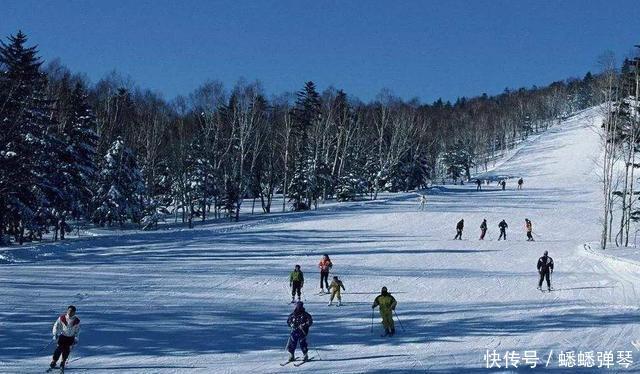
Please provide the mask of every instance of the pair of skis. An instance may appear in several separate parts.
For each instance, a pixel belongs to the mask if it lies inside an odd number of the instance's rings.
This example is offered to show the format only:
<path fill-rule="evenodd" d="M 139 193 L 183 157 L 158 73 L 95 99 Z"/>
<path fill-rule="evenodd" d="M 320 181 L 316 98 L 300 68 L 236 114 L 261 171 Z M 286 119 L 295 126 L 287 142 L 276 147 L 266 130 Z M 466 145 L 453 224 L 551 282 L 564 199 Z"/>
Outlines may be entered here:
<path fill-rule="evenodd" d="M 306 363 L 314 360 L 316 358 L 312 357 L 308 358 L 310 359 L 299 361 L 299 358 L 301 357 L 297 357 L 293 360 L 288 360 L 285 362 L 280 364 L 280 366 L 285 366 L 291 363 L 293 363 L 293 366 L 298 367 Z"/>
<path fill-rule="evenodd" d="M 57 371 L 61 374 L 65 374 L 64 373 L 65 368 L 61 367 L 60 368 L 56 367 L 52 368 L 48 368 L 45 372 L 46 373 L 50 373 L 54 371 L 55 370 L 59 370 Z"/>

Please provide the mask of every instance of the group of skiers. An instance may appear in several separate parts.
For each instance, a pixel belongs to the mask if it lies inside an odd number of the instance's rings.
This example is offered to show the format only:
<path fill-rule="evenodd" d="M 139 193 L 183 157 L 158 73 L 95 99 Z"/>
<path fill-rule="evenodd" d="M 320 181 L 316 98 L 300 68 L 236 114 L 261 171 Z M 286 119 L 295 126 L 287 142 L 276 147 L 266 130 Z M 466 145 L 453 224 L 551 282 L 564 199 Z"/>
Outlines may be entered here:
<path fill-rule="evenodd" d="M 477 187 L 476 188 L 477 192 L 478 191 L 482 190 L 482 182 L 480 179 L 476 179 L 475 183 Z M 519 178 L 517 182 L 517 190 L 521 190 L 524 183 L 524 182 L 523 178 Z M 502 180 L 498 181 L 498 186 L 500 186 L 502 190 L 506 190 L 506 180 Z"/>
<path fill-rule="evenodd" d="M 506 234 L 506 230 L 508 227 L 508 225 L 504 219 L 499 222 L 498 226 L 500 233 L 498 241 L 507 239 Z M 525 218 L 525 229 L 527 236 L 527 241 L 534 241 L 532 229 L 532 222 L 527 218 Z M 461 219 L 456 225 L 456 234 L 453 240 L 462 240 L 462 236 L 464 228 L 464 219 Z M 487 221 L 488 220 L 484 219 L 480 226 L 481 233 L 480 234 L 479 240 L 484 240 L 486 234 L 488 229 Z"/>
<path fill-rule="evenodd" d="M 302 362 L 309 361 L 307 336 L 309 332 L 310 327 L 313 323 L 313 317 L 304 309 L 304 304 L 301 299 L 301 292 L 304 285 L 304 276 L 300 265 L 295 265 L 289 277 L 292 298 L 291 303 L 295 304 L 293 312 L 288 316 L 287 323 L 291 329 L 287 346 L 287 350 L 289 354 L 288 360 L 282 366 L 295 360 L 295 349 L 299 346 L 303 354 Z M 346 290 L 342 281 L 338 276 L 333 276 L 331 284 L 328 283 L 329 273 L 333 266 L 328 254 L 324 254 L 318 264 L 320 272 L 320 292 L 318 295 L 330 294 L 328 306 L 332 306 L 334 298 L 338 301 L 337 306 L 342 306 L 341 290 Z M 395 334 L 395 328 L 393 316 L 397 303 L 395 299 L 388 291 L 387 287 L 382 287 L 381 294 L 376 297 L 372 305 L 372 310 L 378 307 L 385 332 L 383 336 L 391 336 Z"/>
<path fill-rule="evenodd" d="M 330 293 L 329 306 L 333 305 L 334 298 L 338 299 L 338 306 L 341 306 L 341 290 L 346 290 L 342 281 L 336 276 L 333 277 L 331 284 L 328 283 L 329 273 L 333 265 L 328 255 L 324 254 L 318 265 L 320 272 L 320 296 L 326 293 Z M 301 293 L 304 283 L 304 276 L 300 265 L 295 265 L 294 269 L 290 274 L 289 278 L 292 298 L 291 303 L 295 303 L 295 298 L 297 294 L 297 301 L 301 302 Z"/>

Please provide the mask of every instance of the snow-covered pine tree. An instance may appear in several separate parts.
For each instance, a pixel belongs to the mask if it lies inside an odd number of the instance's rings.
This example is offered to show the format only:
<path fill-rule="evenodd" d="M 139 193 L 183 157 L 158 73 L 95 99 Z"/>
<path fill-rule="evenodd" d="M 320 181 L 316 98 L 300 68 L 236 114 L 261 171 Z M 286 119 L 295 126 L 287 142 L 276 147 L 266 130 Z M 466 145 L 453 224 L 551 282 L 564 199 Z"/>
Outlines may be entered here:
<path fill-rule="evenodd" d="M 295 141 L 295 161 L 293 174 L 288 188 L 289 198 L 293 205 L 295 211 L 310 209 L 312 201 L 316 199 L 319 192 L 316 171 L 317 167 L 315 158 L 311 151 L 309 143 L 309 129 L 319 120 L 321 113 L 321 100 L 313 82 L 309 81 L 302 90 L 297 93 L 297 99 L 295 107 L 293 111 L 295 120 L 294 131 Z"/>
<path fill-rule="evenodd" d="M 101 226 L 105 224 L 112 225 L 115 221 L 121 225 L 126 221 L 130 220 L 135 223 L 139 222 L 143 208 L 144 183 L 133 152 L 126 146 L 121 138 L 117 138 L 112 144 L 103 159 L 98 179 L 98 188 L 93 203 L 96 208 L 93 214 L 93 221 Z"/>
<path fill-rule="evenodd" d="M 75 219 L 84 218 L 90 218 L 91 201 L 94 195 L 93 190 L 96 180 L 96 148 L 98 140 L 95 117 L 87 101 L 87 95 L 82 83 L 77 82 L 73 88 L 69 87 L 68 80 L 62 80 L 61 91 L 65 91 L 61 96 L 67 99 L 59 103 L 60 111 L 60 133 L 65 145 L 64 157 L 61 159 L 60 168 L 65 174 L 65 195 L 71 197 L 65 206 Z"/>
<path fill-rule="evenodd" d="M 30 237 L 40 237 L 48 222 L 48 215 L 54 200 L 61 194 L 57 180 L 61 176 L 55 172 L 56 162 L 59 158 L 55 144 L 54 132 L 55 124 L 52 120 L 52 102 L 46 98 L 46 78 L 40 70 L 41 63 L 36 47 L 26 47 L 27 36 L 20 31 L 14 36 L 10 36 L 7 43 L 0 41 L 0 206 L 7 209 L 0 210 L 0 241 L 5 241 L 4 230 L 6 226 L 20 243 L 27 229 Z"/>

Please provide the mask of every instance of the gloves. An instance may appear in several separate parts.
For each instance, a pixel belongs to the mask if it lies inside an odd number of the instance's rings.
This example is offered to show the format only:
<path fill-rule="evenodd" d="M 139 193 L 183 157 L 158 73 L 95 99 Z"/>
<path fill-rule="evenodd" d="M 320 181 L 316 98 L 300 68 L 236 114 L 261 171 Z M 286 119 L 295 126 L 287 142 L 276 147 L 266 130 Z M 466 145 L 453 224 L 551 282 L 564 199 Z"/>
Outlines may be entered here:
<path fill-rule="evenodd" d="M 77 337 L 74 339 L 74 343 L 73 341 L 72 345 L 76 345 L 77 344 L 79 339 Z"/>
<path fill-rule="evenodd" d="M 372 309 L 375 309 L 375 305 L 372 305 Z"/>
<path fill-rule="evenodd" d="M 53 335 L 52 338 L 53 341 L 56 341 L 58 339 L 57 335 Z"/>
<path fill-rule="evenodd" d="M 290 287 L 292 287 L 292 283 L 290 283 Z"/>

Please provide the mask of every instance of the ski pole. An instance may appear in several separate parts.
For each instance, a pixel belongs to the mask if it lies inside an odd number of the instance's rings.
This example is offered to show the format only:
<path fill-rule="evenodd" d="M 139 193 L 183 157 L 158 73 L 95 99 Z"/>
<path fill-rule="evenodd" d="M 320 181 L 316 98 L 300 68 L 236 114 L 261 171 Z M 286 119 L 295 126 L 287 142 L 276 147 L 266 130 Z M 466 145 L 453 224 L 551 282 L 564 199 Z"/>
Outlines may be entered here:
<path fill-rule="evenodd" d="M 48 343 L 39 350 L 38 349 L 37 354 L 41 353 L 43 351 L 52 344 L 55 340 L 50 340 Z"/>
<path fill-rule="evenodd" d="M 374 313 L 374 308 L 372 308 L 371 321 L 371 333 L 373 333 L 373 329 Z"/>
<path fill-rule="evenodd" d="M 291 332 L 288 338 L 287 342 L 285 346 L 285 351 L 288 351 L 288 349 L 291 337 Z"/>
<path fill-rule="evenodd" d="M 396 311 L 395 310 L 394 308 L 393 311 L 403 331 L 405 331 L 405 328 L 403 326 L 401 321 L 398 316 Z"/>
<path fill-rule="evenodd" d="M 304 336 L 306 341 L 307 341 L 307 345 L 310 345 L 308 335 L 304 333 L 304 330 L 302 330 L 302 332 Z M 315 346 L 314 347 L 314 351 L 316 352 L 316 356 L 317 354 L 319 360 L 323 360 L 322 359 L 319 353 L 319 352 Z"/>

